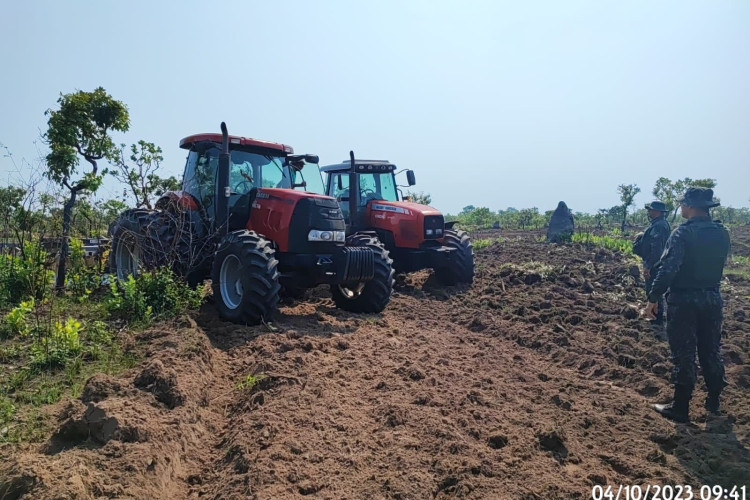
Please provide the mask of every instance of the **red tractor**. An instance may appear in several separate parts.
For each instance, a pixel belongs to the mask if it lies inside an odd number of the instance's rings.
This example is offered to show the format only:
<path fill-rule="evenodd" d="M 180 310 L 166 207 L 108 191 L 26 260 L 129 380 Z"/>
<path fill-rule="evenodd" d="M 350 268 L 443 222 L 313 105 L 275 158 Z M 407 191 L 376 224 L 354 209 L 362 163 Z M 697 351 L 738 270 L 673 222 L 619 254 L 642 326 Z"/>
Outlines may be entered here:
<path fill-rule="evenodd" d="M 281 295 L 300 296 L 306 289 L 329 283 L 336 306 L 349 311 L 371 313 L 382 311 L 389 302 L 394 282 L 394 273 L 388 252 L 376 237 L 362 238 L 354 242 L 345 242 L 345 221 L 336 200 L 325 195 L 316 155 L 294 155 L 291 146 L 229 135 L 223 122 L 222 134 L 198 134 L 184 138 L 179 145 L 188 152 L 181 191 L 167 193 L 158 200 L 153 211 L 135 209 L 126 211 L 110 227 L 111 244 L 110 269 L 121 280 L 144 269 L 168 266 L 194 286 L 210 276 L 216 305 L 222 319 L 245 324 L 255 324 L 272 319 Z"/>
<path fill-rule="evenodd" d="M 453 222 L 445 223 L 443 215 L 437 209 L 421 204 L 401 200 L 395 177 L 396 166 L 388 161 L 356 160 L 350 151 L 350 160 L 320 168 L 327 176 L 327 193 L 338 201 L 347 222 L 347 242 L 354 244 L 361 238 L 377 237 L 389 252 L 395 269 L 400 272 L 406 272 L 429 268 L 433 269 L 438 280 L 444 285 L 455 285 L 459 283 L 472 283 L 474 276 L 474 256 L 470 239 L 465 231 L 453 229 Z M 414 171 L 406 170 L 409 187 L 415 184 Z"/>

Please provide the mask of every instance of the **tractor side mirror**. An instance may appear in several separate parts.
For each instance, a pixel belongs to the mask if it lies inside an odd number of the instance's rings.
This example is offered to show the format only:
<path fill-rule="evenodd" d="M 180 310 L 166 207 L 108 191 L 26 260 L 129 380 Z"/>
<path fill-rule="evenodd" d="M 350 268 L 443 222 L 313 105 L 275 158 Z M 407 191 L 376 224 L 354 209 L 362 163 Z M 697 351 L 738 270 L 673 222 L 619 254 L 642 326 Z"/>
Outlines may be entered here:
<path fill-rule="evenodd" d="M 338 175 L 336 176 L 337 180 L 337 185 L 338 191 L 344 190 L 343 189 L 342 176 L 340 175 Z"/>
<path fill-rule="evenodd" d="M 413 186 L 416 184 L 415 175 L 414 171 L 410 170 L 406 170 L 407 181 L 409 186 Z"/>
<path fill-rule="evenodd" d="M 318 164 L 319 162 L 319 157 L 318 155 L 306 154 L 304 158 L 305 162 L 309 163 Z"/>

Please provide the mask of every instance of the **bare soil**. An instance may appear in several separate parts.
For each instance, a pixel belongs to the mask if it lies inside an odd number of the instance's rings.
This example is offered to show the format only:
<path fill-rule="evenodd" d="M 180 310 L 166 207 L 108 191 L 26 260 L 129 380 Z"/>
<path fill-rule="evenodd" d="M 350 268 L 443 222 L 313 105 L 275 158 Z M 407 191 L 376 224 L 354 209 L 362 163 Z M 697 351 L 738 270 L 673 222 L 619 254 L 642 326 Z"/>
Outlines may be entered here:
<path fill-rule="evenodd" d="M 649 404 L 671 398 L 669 350 L 662 334 L 637 317 L 644 299 L 637 267 L 619 254 L 575 245 L 557 246 L 537 242 L 535 235 L 494 232 L 505 240 L 476 253 L 477 279 L 472 287 L 441 287 L 427 270 L 399 278 L 393 301 L 382 315 L 355 315 L 335 309 L 326 289 L 317 289 L 308 300 L 285 305 L 273 327 L 242 327 L 220 321 L 209 304 L 196 316 L 153 327 L 138 336 L 146 355 L 142 365 L 118 378 L 97 375 L 88 382 L 80 398 L 53 406 L 58 428 L 45 444 L 0 447 L 0 498 L 145 498 L 278 499 L 308 497 L 333 499 L 426 498 L 589 499 L 593 485 L 644 484 L 745 485 L 750 482 L 750 286 L 742 277 L 725 281 L 725 333 L 723 353 L 730 382 L 723 401 L 726 417 L 709 417 L 701 405 L 705 396 L 701 384 L 692 402 L 690 426 L 670 423 L 651 410 Z M 735 252 L 748 248 L 750 228 L 735 233 Z"/>

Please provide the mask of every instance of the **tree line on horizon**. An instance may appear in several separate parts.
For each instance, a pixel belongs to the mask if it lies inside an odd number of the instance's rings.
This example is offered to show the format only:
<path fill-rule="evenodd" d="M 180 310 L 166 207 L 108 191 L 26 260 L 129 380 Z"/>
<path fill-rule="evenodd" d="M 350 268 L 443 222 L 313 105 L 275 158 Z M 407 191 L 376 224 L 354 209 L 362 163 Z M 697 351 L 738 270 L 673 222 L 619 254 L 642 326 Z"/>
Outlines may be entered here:
<path fill-rule="evenodd" d="M 457 214 L 446 214 L 446 220 L 457 221 L 462 226 L 471 230 L 486 229 L 495 226 L 506 229 L 540 229 L 547 226 L 554 210 L 541 211 L 536 207 L 519 209 L 511 207 L 494 211 L 487 207 L 477 207 L 468 204 Z M 620 203 L 608 208 L 602 208 L 593 213 L 577 211 L 572 212 L 576 226 L 589 229 L 609 229 L 617 227 L 624 234 L 629 226 L 640 227 L 646 226 L 649 222 L 647 211 L 644 207 L 632 210 L 635 196 L 642 190 L 635 184 L 622 184 L 617 187 Z M 692 179 L 688 177 L 674 181 L 661 176 L 656 182 L 651 192 L 654 198 L 664 201 L 667 209 L 667 218 L 673 225 L 679 222 L 678 217 L 679 207 L 677 201 L 689 186 L 715 188 L 717 184 L 716 179 Z M 721 206 L 711 209 L 711 216 L 729 225 L 750 225 L 750 208 L 746 207 L 737 208 Z"/>
<path fill-rule="evenodd" d="M 41 138 L 50 151 L 34 165 L 24 160 L 18 165 L 7 147 L 0 145 L 18 172 L 26 172 L 24 178 L 0 187 L 0 239 L 3 244 L 12 244 L 22 249 L 28 240 L 44 238 L 58 238 L 62 242 L 61 257 L 67 256 L 69 237 L 103 237 L 116 217 L 131 206 L 151 209 L 155 198 L 165 191 L 179 189 L 181 181 L 174 177 L 161 177 L 159 171 L 163 160 L 161 147 L 140 138 L 129 146 L 113 142 L 112 131 L 127 132 L 131 126 L 127 106 L 100 87 L 91 92 L 79 91 L 59 96 L 56 108 L 47 109 L 48 128 Z M 517 209 L 513 207 L 494 211 L 486 207 L 467 205 L 457 215 L 446 214 L 446 220 L 456 220 L 468 229 L 490 228 L 496 225 L 508 229 L 539 229 L 546 226 L 553 210 L 541 212 L 537 207 Z M 641 190 L 636 184 L 624 184 L 617 187 L 620 203 L 592 214 L 578 211 L 573 213 L 576 224 L 582 227 L 601 228 L 619 225 L 623 233 L 628 225 L 643 226 L 649 222 L 644 208 L 631 210 L 634 198 Z M 666 203 L 672 223 L 676 218 L 676 201 L 688 186 L 716 187 L 715 179 L 679 179 L 674 181 L 661 176 L 655 184 L 651 194 Z M 729 224 L 750 224 L 750 208 L 718 207 L 712 210 L 713 216 Z M 95 195 L 108 174 L 118 180 L 124 187 L 122 198 L 97 199 Z M 431 202 L 430 193 L 407 193 L 411 201 L 426 204 Z M 65 258 L 61 258 L 57 275 L 57 287 L 63 287 L 65 278 Z"/>

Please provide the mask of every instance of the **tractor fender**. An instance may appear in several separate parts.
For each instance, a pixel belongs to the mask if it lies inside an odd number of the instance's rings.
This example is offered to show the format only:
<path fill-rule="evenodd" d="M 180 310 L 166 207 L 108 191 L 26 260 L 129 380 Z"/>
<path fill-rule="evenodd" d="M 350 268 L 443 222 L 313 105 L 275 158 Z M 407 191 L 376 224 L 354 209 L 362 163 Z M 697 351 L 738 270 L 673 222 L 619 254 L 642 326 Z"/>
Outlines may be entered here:
<path fill-rule="evenodd" d="M 184 191 L 169 191 L 160 197 L 155 204 L 155 208 L 162 210 L 166 209 L 171 205 L 190 210 L 198 210 L 199 206 L 197 199 L 189 193 Z"/>
<path fill-rule="evenodd" d="M 453 229 L 457 221 L 451 221 L 449 222 L 445 222 L 444 224 L 444 228 L 447 229 Z"/>

